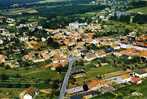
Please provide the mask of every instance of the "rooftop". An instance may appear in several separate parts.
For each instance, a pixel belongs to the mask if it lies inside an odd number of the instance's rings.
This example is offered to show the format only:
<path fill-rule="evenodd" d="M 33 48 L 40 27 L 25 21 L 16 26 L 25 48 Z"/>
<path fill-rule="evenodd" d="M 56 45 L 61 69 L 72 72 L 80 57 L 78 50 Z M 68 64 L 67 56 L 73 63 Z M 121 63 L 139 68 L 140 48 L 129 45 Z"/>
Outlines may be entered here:
<path fill-rule="evenodd" d="M 136 56 L 143 57 L 147 58 L 147 50 L 137 50 L 133 48 L 130 48 L 120 51 L 120 54 L 130 56 Z"/>

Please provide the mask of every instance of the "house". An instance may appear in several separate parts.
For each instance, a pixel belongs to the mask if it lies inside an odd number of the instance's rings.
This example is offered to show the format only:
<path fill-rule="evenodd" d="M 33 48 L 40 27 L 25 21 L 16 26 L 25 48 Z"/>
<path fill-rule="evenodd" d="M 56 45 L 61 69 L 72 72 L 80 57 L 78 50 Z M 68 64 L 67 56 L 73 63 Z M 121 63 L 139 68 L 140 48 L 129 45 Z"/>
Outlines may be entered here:
<path fill-rule="evenodd" d="M 136 41 L 143 42 L 141 41 L 146 41 L 147 39 L 147 35 L 142 35 L 136 39 L 138 40 Z"/>
<path fill-rule="evenodd" d="M 71 53 L 72 53 L 72 55 L 79 57 L 81 56 L 80 50 L 76 49 L 73 49 Z"/>
<path fill-rule="evenodd" d="M 27 94 L 25 94 L 23 98 L 24 99 L 33 99 L 33 97 L 31 95 Z"/>
<path fill-rule="evenodd" d="M 118 84 L 122 84 L 127 83 L 130 81 L 130 73 L 129 72 L 127 73 L 123 72 L 125 73 L 114 77 L 111 77 L 109 80 Z"/>
<path fill-rule="evenodd" d="M 37 88 L 33 88 L 31 87 L 25 90 L 21 93 L 20 94 L 20 99 L 35 99 L 35 97 L 39 94 L 39 90 Z"/>
<path fill-rule="evenodd" d="M 85 56 L 85 60 L 88 61 L 90 61 L 98 57 L 96 55 L 95 53 L 87 53 Z"/>
<path fill-rule="evenodd" d="M 137 85 L 142 83 L 142 81 L 140 77 L 136 76 L 132 76 L 130 79 L 130 81 L 132 84 L 136 84 Z"/>
<path fill-rule="evenodd" d="M 120 48 L 125 48 L 123 49 L 130 48 L 131 48 L 131 46 L 123 43 L 119 43 Z"/>
<path fill-rule="evenodd" d="M 5 21 L 7 18 L 3 16 L 0 16 L 0 23 L 6 22 Z"/>
<path fill-rule="evenodd" d="M 2 54 L 0 54 L 0 64 L 6 63 L 5 62 L 5 60 L 6 56 Z"/>
<path fill-rule="evenodd" d="M 11 23 L 15 22 L 16 21 L 12 18 L 7 18 L 6 22 L 10 24 Z"/>
<path fill-rule="evenodd" d="M 65 55 L 64 54 L 61 50 L 57 49 L 58 50 L 53 50 L 48 54 L 50 57 L 52 61 L 52 63 L 50 64 L 48 64 L 43 67 L 48 68 L 50 67 L 53 71 L 54 70 L 57 68 L 64 67 L 68 62 L 67 56 Z"/>
<path fill-rule="evenodd" d="M 67 90 L 67 94 L 72 94 L 84 91 L 83 86 L 79 86 L 77 87 L 72 88 L 68 89 Z"/>
<path fill-rule="evenodd" d="M 82 34 L 82 40 L 87 43 L 89 44 L 92 43 L 94 37 L 94 33 L 89 32 L 87 33 Z"/>
<path fill-rule="evenodd" d="M 50 58 L 49 55 L 49 51 L 48 50 L 44 50 L 40 52 L 39 53 L 39 58 L 41 58 L 45 60 L 48 60 Z"/>
<path fill-rule="evenodd" d="M 147 50 L 141 50 L 133 48 L 128 48 L 119 52 L 121 55 L 133 56 L 144 57 L 142 58 L 147 58 Z"/>
<path fill-rule="evenodd" d="M 33 61 L 35 63 L 45 61 L 49 59 L 50 58 L 49 53 L 49 51 L 47 50 L 44 50 L 40 51 L 33 51 L 28 53 L 23 56 L 23 59 L 26 60 Z"/>
<path fill-rule="evenodd" d="M 135 36 L 129 35 L 127 37 L 127 42 L 131 44 L 132 43 L 135 41 Z"/>
<path fill-rule="evenodd" d="M 147 48 L 147 41 L 146 43 L 147 39 L 147 35 L 141 35 L 141 36 L 137 38 L 136 42 L 133 44 L 140 47 L 144 47 Z"/>
<path fill-rule="evenodd" d="M 26 41 L 25 44 L 26 48 L 37 49 L 39 49 L 41 46 L 42 45 L 38 42 L 36 41 Z"/>
<path fill-rule="evenodd" d="M 98 50 L 95 52 L 97 57 L 104 57 L 108 54 L 103 50 Z"/>
<path fill-rule="evenodd" d="M 27 36 L 22 36 L 24 37 L 20 37 L 19 40 L 23 42 L 28 40 L 29 37 Z"/>
<path fill-rule="evenodd" d="M 132 73 L 136 76 L 140 77 L 141 78 L 147 78 L 147 68 L 142 68 L 144 69 L 139 69 L 133 72 L 135 73 Z"/>
<path fill-rule="evenodd" d="M 26 60 L 33 60 L 33 54 L 31 52 L 23 56 L 23 59 Z"/>
<path fill-rule="evenodd" d="M 0 40 L 0 44 L 3 44 L 4 42 L 1 38 Z"/>
<path fill-rule="evenodd" d="M 0 28 L 0 33 L 2 34 L 7 33 L 7 30 L 2 28 Z"/>
<path fill-rule="evenodd" d="M 78 78 L 87 76 L 86 75 L 85 70 L 82 68 L 73 68 L 71 74 L 73 78 Z"/>
<path fill-rule="evenodd" d="M 72 29 L 77 29 L 81 27 L 87 26 L 88 24 L 87 23 L 83 23 L 73 22 L 74 23 L 69 23 L 69 29 L 74 30 Z"/>
<path fill-rule="evenodd" d="M 58 49 L 59 50 L 55 50 L 51 51 L 49 55 L 50 55 L 53 62 L 54 63 L 62 63 L 60 64 L 64 63 L 67 63 L 68 62 L 67 57 L 68 56 L 64 54 L 63 51 Z"/>
<path fill-rule="evenodd" d="M 16 68 L 20 66 L 19 62 L 15 60 L 8 60 L 10 61 L 6 61 L 5 64 L 5 65 L 10 67 L 11 68 Z"/>
<path fill-rule="evenodd" d="M 135 42 L 135 45 L 140 47 L 144 47 L 147 48 L 147 43 L 145 42 Z"/>

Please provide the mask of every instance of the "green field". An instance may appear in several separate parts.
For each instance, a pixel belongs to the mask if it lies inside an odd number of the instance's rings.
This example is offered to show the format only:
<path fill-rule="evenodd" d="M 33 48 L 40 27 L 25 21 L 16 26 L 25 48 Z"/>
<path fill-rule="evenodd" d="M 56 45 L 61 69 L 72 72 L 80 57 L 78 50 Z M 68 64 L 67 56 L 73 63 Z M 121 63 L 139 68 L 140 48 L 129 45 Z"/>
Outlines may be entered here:
<path fill-rule="evenodd" d="M 7 81 L 12 81 L 12 80 L 20 82 L 24 83 L 27 82 L 31 82 L 33 83 L 35 81 L 42 81 L 50 79 L 53 80 L 62 79 L 62 75 L 59 74 L 55 71 L 51 71 L 50 69 L 38 68 L 33 68 L 25 69 L 27 68 L 12 69 L 13 70 L 8 69 L 0 68 L 0 72 L 1 70 L 0 75 L 4 74 L 7 75 L 8 75 L 10 80 Z M 19 76 L 18 78 L 16 77 Z M 14 82 L 16 83 L 18 82 Z"/>
<path fill-rule="evenodd" d="M 146 14 L 147 14 L 147 7 L 140 7 L 142 8 L 137 8 L 129 10 L 128 12 L 133 13 Z"/>
<path fill-rule="evenodd" d="M 113 72 L 118 71 L 118 69 L 112 66 L 106 65 L 101 67 L 95 68 L 97 67 L 92 67 L 88 69 L 87 70 L 86 72 L 87 76 L 86 77 L 90 80 L 91 79 L 95 79 L 96 77 L 97 76 L 102 75 Z"/>
<path fill-rule="evenodd" d="M 7 99 L 5 98 L 10 99 L 17 99 L 14 97 L 18 97 L 19 95 L 24 89 L 10 88 L 0 88 L 0 99 Z"/>

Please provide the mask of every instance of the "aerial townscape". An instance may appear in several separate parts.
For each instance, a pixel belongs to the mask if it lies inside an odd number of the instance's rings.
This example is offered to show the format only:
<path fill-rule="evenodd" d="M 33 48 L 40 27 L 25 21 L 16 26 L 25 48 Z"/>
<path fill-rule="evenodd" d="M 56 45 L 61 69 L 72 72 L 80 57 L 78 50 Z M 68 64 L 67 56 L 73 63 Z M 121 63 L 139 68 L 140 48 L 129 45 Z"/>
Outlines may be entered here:
<path fill-rule="evenodd" d="M 147 0 L 0 0 L 0 99 L 147 99 Z"/>

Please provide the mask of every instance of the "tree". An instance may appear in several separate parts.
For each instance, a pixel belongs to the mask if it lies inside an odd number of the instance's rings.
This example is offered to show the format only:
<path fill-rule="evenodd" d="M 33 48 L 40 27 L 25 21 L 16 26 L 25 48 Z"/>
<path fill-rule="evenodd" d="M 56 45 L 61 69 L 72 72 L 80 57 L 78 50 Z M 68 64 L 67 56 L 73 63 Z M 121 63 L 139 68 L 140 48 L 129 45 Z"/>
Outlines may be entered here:
<path fill-rule="evenodd" d="M 8 80 L 9 78 L 9 76 L 5 74 L 1 74 L 0 76 L 0 80 Z"/>

